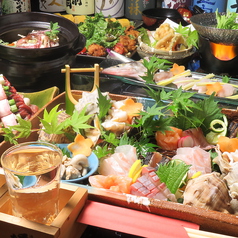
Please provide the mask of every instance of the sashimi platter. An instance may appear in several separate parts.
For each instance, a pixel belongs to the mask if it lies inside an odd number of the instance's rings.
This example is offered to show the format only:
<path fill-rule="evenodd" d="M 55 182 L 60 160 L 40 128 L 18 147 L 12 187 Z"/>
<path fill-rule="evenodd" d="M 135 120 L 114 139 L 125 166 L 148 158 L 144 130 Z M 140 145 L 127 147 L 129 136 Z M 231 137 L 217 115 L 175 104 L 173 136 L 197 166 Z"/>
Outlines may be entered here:
<path fill-rule="evenodd" d="M 129 84 L 140 85 L 143 87 L 149 86 L 155 89 L 159 89 L 164 88 L 167 92 L 176 90 L 180 88 L 185 91 L 194 93 L 194 98 L 206 98 L 213 93 L 217 101 L 230 103 L 229 104 L 237 106 L 237 102 L 238 94 L 237 90 L 238 86 L 237 79 L 229 77 L 226 75 L 222 76 L 218 76 L 212 73 L 204 73 L 194 72 L 189 69 L 185 69 L 184 65 L 179 65 L 153 56 L 150 58 L 145 58 L 142 60 L 123 63 L 119 64 L 103 69 L 102 73 L 119 79 Z M 159 70 L 153 67 L 159 65 Z"/>
<path fill-rule="evenodd" d="M 62 182 L 69 182 L 87 173 L 87 158 L 93 153 L 98 159 L 98 167 L 93 174 L 77 184 L 88 188 L 90 198 L 108 203 L 154 213 L 195 223 L 205 230 L 232 235 L 237 234 L 237 224 L 238 174 L 236 170 L 238 166 L 237 157 L 238 150 L 237 121 L 238 114 L 237 110 L 221 108 L 214 99 L 216 95 L 212 94 L 205 98 L 195 102 L 191 99 L 194 93 L 183 91 L 181 87 L 176 90 L 167 92 L 163 89 L 154 89 L 148 86 L 147 92 L 152 102 L 151 106 L 146 106 L 146 99 L 117 95 L 99 91 L 101 87 L 95 87 L 90 92 L 74 90 L 68 90 L 53 99 L 36 118 L 26 124 L 26 120 L 19 120 L 17 125 L 8 126 L 3 129 L 4 142 L 0 145 L 0 153 L 13 144 L 28 140 L 42 140 L 57 144 L 65 143 L 68 151 L 62 150 L 70 165 L 70 170 L 66 168 L 67 175 L 64 174 L 65 170 L 62 164 Z M 85 168 L 80 173 L 76 171 L 80 166 Z M 84 159 L 75 160 L 76 156 Z"/>

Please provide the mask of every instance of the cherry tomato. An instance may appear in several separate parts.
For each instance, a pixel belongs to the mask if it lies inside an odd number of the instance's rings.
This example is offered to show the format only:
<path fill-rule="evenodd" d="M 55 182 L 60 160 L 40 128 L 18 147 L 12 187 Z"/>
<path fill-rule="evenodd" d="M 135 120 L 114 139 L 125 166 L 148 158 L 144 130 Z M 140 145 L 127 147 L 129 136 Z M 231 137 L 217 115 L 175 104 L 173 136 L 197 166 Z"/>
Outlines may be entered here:
<path fill-rule="evenodd" d="M 78 54 L 82 54 L 86 53 L 87 50 L 85 46 L 79 53 L 78 51 Z"/>
<path fill-rule="evenodd" d="M 116 44 L 113 48 L 114 51 L 118 53 L 123 55 L 125 53 L 124 48 L 124 46 L 120 43 L 116 43 Z"/>

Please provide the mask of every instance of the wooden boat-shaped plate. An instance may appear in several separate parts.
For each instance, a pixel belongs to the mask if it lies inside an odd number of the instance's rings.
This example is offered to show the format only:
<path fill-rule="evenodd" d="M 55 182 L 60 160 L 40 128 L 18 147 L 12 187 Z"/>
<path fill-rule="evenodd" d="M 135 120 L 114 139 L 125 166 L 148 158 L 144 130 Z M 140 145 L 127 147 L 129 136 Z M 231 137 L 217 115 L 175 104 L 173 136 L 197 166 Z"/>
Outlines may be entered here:
<path fill-rule="evenodd" d="M 161 201 L 154 199 L 150 199 L 143 197 L 137 197 L 133 195 L 123 194 L 113 192 L 109 190 L 103 189 L 94 188 L 87 185 L 75 184 L 74 185 L 82 187 L 86 187 L 88 190 L 90 200 L 101 202 L 109 204 L 128 208 L 143 211 L 150 213 L 157 214 L 163 216 L 190 222 L 194 223 L 200 226 L 200 229 L 206 231 L 233 236 L 238 236 L 238 220 L 236 215 L 228 214 L 223 213 L 189 206 L 177 203 L 165 201 Z M 59 104 L 62 109 L 65 109 L 65 100 L 66 94 L 62 93 L 57 96 L 50 102 L 43 107 L 43 109 L 50 110 L 55 106 Z M 39 114 L 31 119 L 34 128 L 39 128 L 39 117 L 41 118 L 43 114 L 43 110 L 41 110 Z M 0 155 L 8 148 L 12 145 L 5 141 L 0 144 Z M 28 138 L 20 141 L 20 142 L 27 141 L 35 141 L 39 138 L 37 133 L 32 133 Z M 72 95 L 76 100 L 80 98 L 82 94 L 82 91 L 72 90 Z M 122 100 L 126 98 L 126 96 L 120 95 L 110 94 L 110 97 L 115 100 Z M 144 103 L 148 100 L 144 98 Z"/>

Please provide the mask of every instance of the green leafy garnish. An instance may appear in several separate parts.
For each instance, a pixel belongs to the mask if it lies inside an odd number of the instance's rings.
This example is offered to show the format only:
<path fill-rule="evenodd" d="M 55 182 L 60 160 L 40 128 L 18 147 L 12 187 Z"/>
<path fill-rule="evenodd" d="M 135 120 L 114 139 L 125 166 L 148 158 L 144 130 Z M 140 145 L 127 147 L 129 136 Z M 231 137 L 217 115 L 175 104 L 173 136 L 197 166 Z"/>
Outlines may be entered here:
<path fill-rule="evenodd" d="M 87 39 L 86 44 L 86 49 L 90 45 L 94 43 L 98 44 L 106 48 L 113 48 L 115 45 L 119 40 L 119 36 L 124 35 L 126 27 L 122 27 L 119 21 L 115 21 L 115 22 L 110 19 L 110 16 L 107 21 L 102 13 L 96 13 L 94 17 L 88 16 L 87 15 L 85 21 L 79 24 L 78 26 L 79 32 L 83 34 L 86 38 Z"/>
<path fill-rule="evenodd" d="M 53 40 L 57 38 L 57 34 L 58 35 L 60 31 L 59 30 L 60 26 L 59 28 L 58 22 L 52 23 L 54 22 L 50 22 L 50 27 L 49 31 L 45 31 L 45 35 L 46 35 L 51 39 Z"/>
<path fill-rule="evenodd" d="M 59 105 L 58 104 L 48 112 L 45 108 L 43 115 L 43 118 L 40 119 L 41 124 L 42 122 L 43 127 L 38 129 L 32 129 L 31 121 L 26 120 L 19 118 L 18 121 L 18 125 L 12 126 L 6 128 L 2 128 L 3 132 L 4 140 L 8 141 L 12 144 L 17 144 L 19 138 L 27 138 L 33 132 L 37 131 L 37 132 L 41 130 L 48 134 L 65 134 L 67 137 L 67 130 L 70 129 L 77 133 L 84 129 L 93 128 L 87 123 L 91 115 L 85 115 L 86 109 L 85 107 L 80 113 L 75 110 L 72 115 L 59 124 L 57 119 L 59 115 L 62 111 L 58 111 Z"/>
<path fill-rule="evenodd" d="M 181 34 L 186 40 L 186 44 L 187 42 L 188 47 L 195 46 L 197 49 L 198 45 L 197 47 L 198 39 L 198 34 L 196 30 L 191 30 L 191 28 L 190 27 L 186 27 L 182 26 L 181 22 L 176 29 L 176 26 L 175 29 L 174 27 L 175 31 L 175 32 Z"/>
<path fill-rule="evenodd" d="M 234 29 L 232 30 L 238 29 L 238 23 L 236 21 L 237 17 L 237 13 L 235 12 L 230 12 L 229 10 L 225 13 L 224 14 L 220 14 L 217 9 L 215 12 L 215 14 L 217 22 L 216 28 L 221 29 Z"/>
<path fill-rule="evenodd" d="M 151 42 L 149 38 L 148 31 L 147 33 L 148 30 L 143 27 L 142 26 L 139 30 L 141 37 L 142 42 L 143 42 L 149 46 L 151 46 Z"/>
<path fill-rule="evenodd" d="M 157 71 L 160 70 L 167 70 L 171 67 L 173 63 L 167 60 L 158 58 L 155 55 L 147 59 L 144 58 L 142 62 L 143 64 L 146 68 L 147 69 L 146 76 L 139 76 L 147 82 L 145 83 L 151 84 L 155 84 L 154 80 L 154 76 Z"/>
<path fill-rule="evenodd" d="M 222 76 L 222 82 L 225 83 L 229 83 L 230 79 L 230 76 L 229 78 L 226 74 L 225 76 Z"/>
<path fill-rule="evenodd" d="M 5 141 L 9 141 L 12 144 L 17 144 L 18 142 L 17 140 L 20 138 L 28 138 L 30 135 L 32 131 L 32 125 L 30 121 L 25 120 L 21 118 L 18 118 L 18 124 L 14 126 L 11 126 L 6 128 L 2 128 L 2 129 L 4 133 L 4 139 Z M 14 132 L 18 132 L 17 134 Z"/>
<path fill-rule="evenodd" d="M 155 131 L 155 129 L 162 131 L 167 130 L 171 126 L 179 128 L 183 130 L 201 127 L 204 133 L 208 130 L 210 126 L 210 122 L 215 119 L 223 118 L 223 113 L 222 115 L 221 110 L 218 106 L 218 102 L 214 102 L 214 95 L 212 95 L 208 98 L 194 102 L 192 99 L 193 93 L 187 92 L 183 92 L 181 88 L 174 91 L 165 92 L 163 88 L 160 91 L 152 89 L 150 88 L 146 91 L 150 97 L 154 99 L 156 103 L 152 108 L 147 108 L 146 112 L 141 112 L 142 117 L 139 121 L 140 124 L 145 126 L 145 128 L 150 124 L 149 128 L 145 130 Z M 152 120 L 156 120 L 151 116 L 157 113 L 157 122 Z M 148 120 L 149 117 L 150 119 L 147 124 L 143 121 Z"/>
<path fill-rule="evenodd" d="M 97 145 L 93 151 L 98 158 L 99 159 L 107 156 L 108 155 L 113 153 L 113 151 L 109 146 L 108 148 L 108 144 L 104 144 L 106 145 Z"/>
<path fill-rule="evenodd" d="M 171 193 L 175 194 L 176 192 L 184 182 L 187 176 L 187 172 L 188 172 L 191 165 L 187 165 L 185 162 L 181 161 L 178 163 L 176 163 L 178 162 L 173 160 L 166 164 L 161 164 L 158 169 L 156 173 L 162 182 L 164 182 Z"/>
<path fill-rule="evenodd" d="M 112 104 L 110 97 L 109 100 L 107 95 L 104 96 L 99 89 L 98 87 L 97 91 L 98 89 L 98 100 L 97 104 L 99 108 L 99 112 L 98 116 L 99 120 L 103 120 L 106 115 L 108 114 L 108 110 L 111 108 Z"/>

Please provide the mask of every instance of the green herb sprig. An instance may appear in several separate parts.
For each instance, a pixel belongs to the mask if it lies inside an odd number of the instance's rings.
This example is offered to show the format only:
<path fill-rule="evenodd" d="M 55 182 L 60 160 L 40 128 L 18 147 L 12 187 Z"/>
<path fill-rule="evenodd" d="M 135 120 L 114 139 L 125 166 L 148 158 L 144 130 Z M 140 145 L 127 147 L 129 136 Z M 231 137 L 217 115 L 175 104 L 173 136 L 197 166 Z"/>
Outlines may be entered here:
<path fill-rule="evenodd" d="M 189 27 L 182 26 L 181 22 L 177 27 L 174 28 L 176 33 L 178 33 L 182 35 L 186 40 L 186 42 L 188 46 L 188 47 L 195 46 L 197 49 L 198 47 L 198 34 L 196 30 L 193 30 Z"/>
<path fill-rule="evenodd" d="M 146 76 L 139 76 L 144 80 L 145 80 L 147 84 L 155 84 L 154 80 L 154 76 L 157 71 L 162 70 L 167 70 L 171 67 L 173 63 L 167 60 L 158 58 L 154 55 L 148 59 L 146 58 L 143 59 L 142 63 L 146 68 Z"/>
<path fill-rule="evenodd" d="M 70 128 L 76 133 L 80 133 L 80 130 L 91 128 L 93 127 L 88 124 L 88 121 L 91 115 L 85 115 L 86 108 L 80 112 L 74 111 L 71 117 L 67 118 L 66 120 L 61 123 L 58 123 L 57 118 L 62 111 L 58 110 L 59 106 L 58 104 L 48 112 L 45 108 L 43 115 L 43 118 L 40 118 L 40 122 L 44 127 L 37 129 L 32 128 L 32 124 L 31 121 L 26 120 L 19 118 L 18 121 L 18 125 L 12 126 L 6 128 L 2 128 L 3 132 L 4 140 L 8 141 L 12 144 L 17 144 L 19 138 L 28 138 L 32 132 L 36 132 L 43 131 L 48 134 L 67 134 L 67 129 Z"/>
<path fill-rule="evenodd" d="M 217 21 L 217 25 L 215 27 L 219 29 L 234 29 L 232 30 L 238 29 L 238 23 L 236 21 L 238 16 L 236 12 L 230 12 L 229 10 L 224 14 L 220 14 L 217 9 L 215 12 L 215 16 Z"/>
<path fill-rule="evenodd" d="M 50 39 L 55 40 L 57 37 L 60 31 L 59 28 L 60 30 L 59 24 L 58 26 L 58 22 L 52 23 L 54 22 L 50 22 L 50 27 L 48 31 L 45 31 L 45 35 L 47 35 Z"/>

